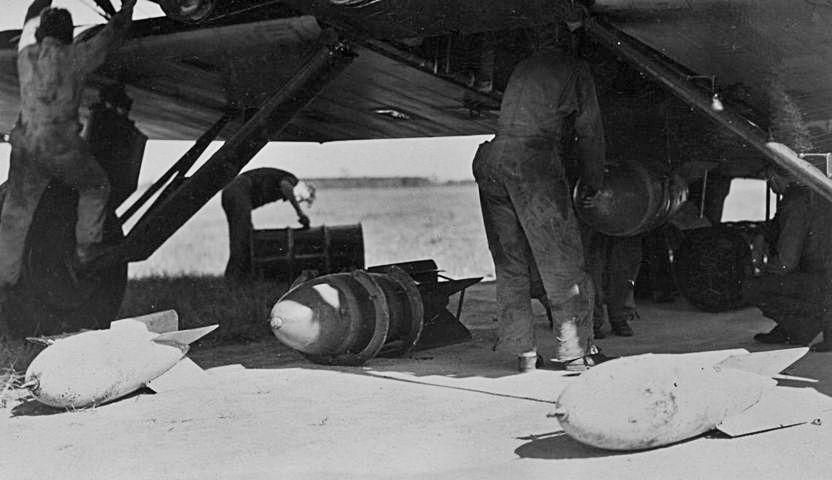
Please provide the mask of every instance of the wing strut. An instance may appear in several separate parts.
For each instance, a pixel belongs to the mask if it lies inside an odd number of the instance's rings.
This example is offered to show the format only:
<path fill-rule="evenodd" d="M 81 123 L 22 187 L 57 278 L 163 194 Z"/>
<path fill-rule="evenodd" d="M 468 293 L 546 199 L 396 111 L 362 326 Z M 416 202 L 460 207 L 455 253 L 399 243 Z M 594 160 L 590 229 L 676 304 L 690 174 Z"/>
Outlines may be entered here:
<path fill-rule="evenodd" d="M 116 13 L 116 11 L 110 0 L 95 0 L 96 5 L 104 11 L 108 17 L 113 17 Z"/>
<path fill-rule="evenodd" d="M 687 103 L 699 109 L 717 123 L 732 132 L 743 141 L 756 149 L 771 161 L 787 170 L 803 183 L 832 202 L 832 180 L 819 170 L 785 146 L 768 140 L 765 133 L 742 117 L 726 109 L 718 111 L 711 108 L 711 97 L 700 90 L 668 65 L 638 49 L 630 38 L 623 35 L 611 27 L 594 18 L 585 20 L 585 29 L 598 40 L 640 70 L 662 84 Z"/>
<path fill-rule="evenodd" d="M 217 122 L 197 139 L 193 146 L 176 162 L 123 213 L 119 218 L 119 222 L 122 226 L 126 222 L 146 204 L 148 200 L 152 197 L 160 190 L 167 185 L 169 189 L 178 179 L 180 184 L 183 182 L 188 171 L 204 152 L 210 144 L 218 135 L 229 121 L 235 114 L 228 112 L 221 116 Z M 161 201 L 165 197 L 164 193 L 157 202 Z"/>
<path fill-rule="evenodd" d="M 316 95 L 350 63 L 354 56 L 346 44 L 338 41 L 322 45 L 286 84 L 277 90 L 196 172 L 185 180 L 156 206 L 144 214 L 130 231 L 114 256 L 122 261 L 140 261 L 146 259 L 217 193 L 240 172 L 243 167 L 267 144 L 269 136 L 280 132 L 287 126 L 296 113 L 306 106 Z"/>

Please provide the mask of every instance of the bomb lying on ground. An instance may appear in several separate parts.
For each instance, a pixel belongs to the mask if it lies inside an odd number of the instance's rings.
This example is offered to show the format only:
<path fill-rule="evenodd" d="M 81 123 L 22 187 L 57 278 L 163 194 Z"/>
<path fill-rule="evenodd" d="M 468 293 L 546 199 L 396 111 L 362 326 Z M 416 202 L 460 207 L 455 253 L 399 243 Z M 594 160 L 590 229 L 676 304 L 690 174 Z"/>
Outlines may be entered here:
<path fill-rule="evenodd" d="M 98 405 L 123 397 L 172 371 L 184 359 L 190 344 L 214 330 L 217 325 L 188 330 L 178 331 L 178 316 L 174 310 L 113 322 L 110 329 L 86 331 L 45 342 L 50 344 L 32 362 L 26 372 L 25 385 L 39 402 L 58 408 L 81 408 Z"/>
<path fill-rule="evenodd" d="M 610 450 L 640 450 L 671 444 L 717 429 L 732 436 L 757 432 L 812 421 L 814 412 L 811 407 L 801 412 L 800 399 L 784 411 L 770 411 L 781 395 L 803 397 L 802 393 L 818 393 L 811 389 L 792 389 L 778 386 L 773 377 L 806 354 L 808 347 L 768 352 L 749 353 L 743 349 L 689 354 L 646 354 L 612 360 L 589 370 L 564 389 L 557 401 L 558 408 L 554 415 L 567 435 L 587 445 Z"/>

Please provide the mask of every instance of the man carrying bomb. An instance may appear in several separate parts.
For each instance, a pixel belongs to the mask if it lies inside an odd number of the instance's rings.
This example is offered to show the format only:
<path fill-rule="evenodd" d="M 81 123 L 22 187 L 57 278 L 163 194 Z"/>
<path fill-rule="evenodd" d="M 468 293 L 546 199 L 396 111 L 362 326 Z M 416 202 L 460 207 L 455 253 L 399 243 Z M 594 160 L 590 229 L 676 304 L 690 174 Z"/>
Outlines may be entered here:
<path fill-rule="evenodd" d="M 298 221 L 305 229 L 309 228 L 310 220 L 300 206 L 301 201 L 311 205 L 315 198 L 315 189 L 313 185 L 299 180 L 296 176 L 286 171 L 274 168 L 258 168 L 241 173 L 222 190 L 222 205 L 228 224 L 230 253 L 225 272 L 226 279 L 237 282 L 247 280 L 251 274 L 251 239 L 252 225 L 251 214 L 252 210 L 269 203 L 282 200 L 290 202 L 298 216 Z"/>
<path fill-rule="evenodd" d="M 832 252 L 829 247 L 832 237 L 832 209 L 827 201 L 799 183 L 785 171 L 778 168 L 771 168 L 768 173 L 770 187 L 777 193 L 782 195 L 770 234 L 771 254 L 765 257 L 766 241 L 762 235 L 755 238 L 752 250 L 753 263 L 761 271 L 761 275 L 747 279 L 743 283 L 744 299 L 759 308 L 764 315 L 778 323 L 770 332 L 755 334 L 754 339 L 762 343 L 787 343 L 805 345 L 810 343 L 823 327 L 824 307 L 828 307 L 827 277 L 832 271 Z M 823 350 L 829 346 L 827 342 L 817 348 Z"/>
<path fill-rule="evenodd" d="M 585 270 L 582 242 L 573 208 L 563 160 L 564 133 L 568 123 L 573 123 L 583 183 L 596 190 L 602 185 L 605 150 L 603 128 L 593 80 L 588 65 L 569 54 L 567 46 L 550 42 L 539 46 L 536 53 L 517 65 L 504 92 L 496 137 L 480 146 L 473 161 L 473 172 L 479 188 L 482 212 L 489 246 L 496 270 L 498 317 L 498 337 L 495 350 L 520 355 L 536 352 L 530 296 L 530 280 L 536 267 L 553 312 L 555 343 L 554 361 L 560 369 L 583 370 L 605 360 L 592 343 L 593 282 Z"/>
<path fill-rule="evenodd" d="M 11 150 L 7 192 L 0 218 L 0 305 L 19 279 L 27 234 L 40 198 L 50 181 L 58 180 L 78 191 L 76 235 L 76 258 L 72 262 L 74 267 L 83 267 L 103 252 L 101 242 L 110 186 L 106 174 L 93 157 L 87 143 L 80 135 L 79 109 L 86 78 L 105 61 L 107 54 L 118 46 L 131 22 L 135 0 L 123 0 L 122 7 L 98 33 L 82 41 L 73 42 L 73 21 L 69 12 L 61 8 L 51 8 L 51 0 L 35 0 L 29 7 L 19 42 L 17 65 L 20 84 L 21 111 L 17 122 L 10 135 Z"/>

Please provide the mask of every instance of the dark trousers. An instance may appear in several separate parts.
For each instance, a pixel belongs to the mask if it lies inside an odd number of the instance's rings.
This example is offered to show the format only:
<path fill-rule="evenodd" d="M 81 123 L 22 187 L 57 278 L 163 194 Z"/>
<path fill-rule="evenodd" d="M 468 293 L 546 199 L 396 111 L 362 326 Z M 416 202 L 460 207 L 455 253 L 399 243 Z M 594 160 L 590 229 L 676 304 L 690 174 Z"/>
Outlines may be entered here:
<path fill-rule="evenodd" d="M 0 218 L 0 289 L 15 285 L 20 277 L 27 235 L 40 199 L 50 181 L 58 180 L 75 189 L 79 195 L 77 208 L 76 243 L 79 250 L 101 241 L 110 187 L 106 173 L 90 153 L 87 143 L 77 135 L 77 130 L 70 132 L 57 131 L 52 134 L 30 135 L 22 127 L 16 126 L 11 137 L 12 148 L 6 194 Z"/>
<path fill-rule="evenodd" d="M 679 236 L 671 225 L 665 225 L 645 234 L 643 245 L 647 262 L 649 282 L 649 291 L 654 299 L 671 299 L 676 289 L 669 250 L 674 245 L 673 240 L 674 235 Z"/>
<path fill-rule="evenodd" d="M 642 241 L 641 236 L 628 237 L 614 237 L 584 230 L 584 236 L 585 256 L 588 270 L 596 286 L 596 296 L 593 322 L 596 328 L 604 324 L 603 308 L 606 304 L 608 316 L 612 320 L 625 317 L 637 310 L 634 295 L 635 281 L 638 275 L 642 259 Z"/>
<path fill-rule="evenodd" d="M 228 225 L 229 243 L 229 257 L 225 271 L 225 278 L 234 281 L 243 281 L 251 277 L 251 240 L 252 224 L 251 215 L 252 209 L 251 200 L 246 192 L 239 192 L 232 189 L 227 189 L 222 192 L 222 206 L 225 213 Z"/>
<path fill-rule="evenodd" d="M 772 319 L 785 330 L 795 344 L 808 344 L 821 331 L 828 293 L 825 287 L 827 280 L 822 272 L 793 272 L 781 275 L 768 274 L 746 279 L 743 283 L 743 295 L 747 302 L 758 307 L 765 316 Z"/>
<path fill-rule="evenodd" d="M 497 349 L 517 354 L 536 348 L 531 307 L 530 285 L 536 268 L 553 311 L 555 343 L 554 360 L 566 361 L 582 357 L 590 351 L 592 338 L 592 308 L 594 300 L 594 289 L 591 281 L 583 270 L 582 248 L 576 221 L 569 202 L 558 197 L 569 194 L 566 185 L 555 185 L 538 181 L 522 182 L 514 180 L 502 180 L 491 177 L 487 180 L 478 179 L 482 212 L 490 251 L 495 264 L 498 314 L 498 336 Z M 571 296 L 570 292 L 577 283 L 579 294 Z"/>

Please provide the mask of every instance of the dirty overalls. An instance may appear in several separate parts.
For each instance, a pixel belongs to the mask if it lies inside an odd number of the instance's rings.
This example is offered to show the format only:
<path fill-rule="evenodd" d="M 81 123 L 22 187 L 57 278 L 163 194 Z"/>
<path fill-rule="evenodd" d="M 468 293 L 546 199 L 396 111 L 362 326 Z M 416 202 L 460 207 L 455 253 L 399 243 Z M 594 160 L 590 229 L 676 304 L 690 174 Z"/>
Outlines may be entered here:
<path fill-rule="evenodd" d="M 279 169 L 271 168 L 258 168 L 241 173 L 222 190 L 222 205 L 228 223 L 229 239 L 229 257 L 225 272 L 226 279 L 240 281 L 247 279 L 251 274 L 251 243 L 252 221 L 251 216 L 252 210 L 269 203 L 282 200 L 288 200 L 283 194 L 280 183 L 287 180 L 293 187 L 299 183 L 297 177 L 290 173 Z"/>
<path fill-rule="evenodd" d="M 40 199 L 49 182 L 56 179 L 78 191 L 77 222 L 75 231 L 77 251 L 81 252 L 102 240 L 103 226 L 110 187 L 107 175 L 91 154 L 88 144 L 80 135 L 79 108 L 86 77 L 103 63 L 109 50 L 129 24 L 132 10 L 121 11 L 101 31 L 86 41 L 64 44 L 52 37 L 45 37 L 38 43 L 34 42 L 34 32 L 40 17 L 28 20 L 21 35 L 17 63 L 20 84 L 21 110 L 18 121 L 10 135 L 11 151 L 7 190 L 0 218 L 0 290 L 17 284 L 21 270 L 27 234 Z"/>
<path fill-rule="evenodd" d="M 564 362 L 586 356 L 592 346 L 592 309 L 595 288 L 585 270 L 582 244 L 562 160 L 562 133 L 565 121 L 574 121 L 581 172 L 591 185 L 600 185 L 603 174 L 604 136 L 594 85 L 588 66 L 568 55 L 557 53 L 535 56 L 520 63 L 513 72 L 503 97 L 497 134 L 494 140 L 479 146 L 472 169 L 479 188 L 481 205 L 488 242 L 496 270 L 498 317 L 498 338 L 495 349 L 517 354 L 536 349 L 530 298 L 530 279 L 539 273 L 548 300 L 553 308 L 555 343 L 554 360 Z"/>
<path fill-rule="evenodd" d="M 832 271 L 832 204 L 803 186 L 793 186 L 784 193 L 775 218 L 778 232 L 776 244 L 777 254 L 776 258 L 784 273 L 766 273 L 761 276 L 747 278 L 743 283 L 743 294 L 746 301 L 758 307 L 765 316 L 773 320 L 784 329 L 795 344 L 809 344 L 821 330 L 826 310 L 830 305 L 830 294 L 827 277 Z"/>

